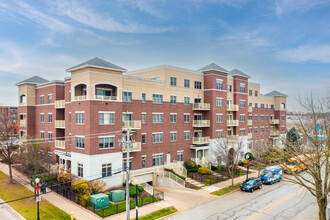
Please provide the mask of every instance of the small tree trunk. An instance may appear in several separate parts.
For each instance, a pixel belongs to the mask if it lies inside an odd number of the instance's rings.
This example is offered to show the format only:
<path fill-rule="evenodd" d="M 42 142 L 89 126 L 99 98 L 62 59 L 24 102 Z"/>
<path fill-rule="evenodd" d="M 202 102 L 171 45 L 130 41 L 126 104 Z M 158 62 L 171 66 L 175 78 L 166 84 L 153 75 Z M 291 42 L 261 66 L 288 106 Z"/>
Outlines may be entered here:
<path fill-rule="evenodd" d="M 234 179 L 235 175 L 234 170 L 232 167 L 231 174 L 232 182 L 232 186 L 234 186 Z"/>
<path fill-rule="evenodd" d="M 327 200 L 325 197 L 324 199 L 318 200 L 319 216 L 319 220 L 326 220 L 326 214 L 327 204 Z"/>
<path fill-rule="evenodd" d="M 10 183 L 13 184 L 12 168 L 11 155 L 11 151 L 10 146 L 7 147 L 8 159 L 9 174 L 10 179 Z"/>

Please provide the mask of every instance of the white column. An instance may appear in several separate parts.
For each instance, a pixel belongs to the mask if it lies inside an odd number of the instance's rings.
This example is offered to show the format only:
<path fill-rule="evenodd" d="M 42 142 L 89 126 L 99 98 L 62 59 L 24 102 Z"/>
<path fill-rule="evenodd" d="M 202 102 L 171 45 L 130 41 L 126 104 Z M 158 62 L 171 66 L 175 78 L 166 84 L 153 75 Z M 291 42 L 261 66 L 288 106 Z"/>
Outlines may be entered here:
<path fill-rule="evenodd" d="M 64 173 L 66 173 L 67 167 L 67 160 L 65 160 L 64 171 Z"/>

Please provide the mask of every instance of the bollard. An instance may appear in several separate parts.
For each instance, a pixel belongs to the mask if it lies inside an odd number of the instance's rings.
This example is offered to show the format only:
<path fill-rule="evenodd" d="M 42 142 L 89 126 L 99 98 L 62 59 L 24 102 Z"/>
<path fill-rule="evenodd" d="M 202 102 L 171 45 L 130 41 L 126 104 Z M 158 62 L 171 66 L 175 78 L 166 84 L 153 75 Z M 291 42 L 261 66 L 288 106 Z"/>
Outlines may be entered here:
<path fill-rule="evenodd" d="M 71 219 L 72 220 L 74 220 L 74 216 L 73 212 L 70 213 Z"/>

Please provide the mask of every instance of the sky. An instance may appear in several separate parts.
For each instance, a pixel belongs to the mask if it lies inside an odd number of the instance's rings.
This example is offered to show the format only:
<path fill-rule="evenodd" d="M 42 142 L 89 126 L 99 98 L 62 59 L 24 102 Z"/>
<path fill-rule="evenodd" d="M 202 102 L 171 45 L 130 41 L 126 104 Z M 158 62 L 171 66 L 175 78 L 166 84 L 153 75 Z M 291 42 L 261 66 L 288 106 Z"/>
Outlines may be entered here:
<path fill-rule="evenodd" d="M 330 0 L 193 0 L 92 0 L 73 0 L 69 1 L 59 0 L 48 1 L 44 0 L 0 0 L 0 105 L 17 105 L 18 100 L 16 83 L 34 75 L 38 75 L 49 80 L 62 80 L 70 74 L 64 70 L 95 57 L 107 60 L 128 70 L 132 70 L 164 64 L 172 65 L 194 70 L 199 69 L 213 62 L 228 70 L 236 68 L 251 76 L 250 81 L 261 84 L 261 93 L 265 94 L 275 89 L 289 96 L 287 104 L 289 110 L 297 110 L 297 98 L 311 92 L 317 97 L 321 97 L 330 89 Z"/>

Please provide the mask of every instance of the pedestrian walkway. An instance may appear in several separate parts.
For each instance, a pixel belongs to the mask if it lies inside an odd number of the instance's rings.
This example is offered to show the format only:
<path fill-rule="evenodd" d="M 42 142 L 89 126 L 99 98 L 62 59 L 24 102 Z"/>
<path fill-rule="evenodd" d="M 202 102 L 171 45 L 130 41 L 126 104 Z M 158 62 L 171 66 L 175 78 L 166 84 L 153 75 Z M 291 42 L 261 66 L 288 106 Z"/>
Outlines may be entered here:
<path fill-rule="evenodd" d="M 41 198 L 45 200 L 69 214 L 72 212 L 74 215 L 75 219 L 80 220 L 94 220 L 103 219 L 96 214 L 61 196 L 56 193 L 41 194 Z M 168 207 L 172 206 L 170 203 L 162 201 L 163 202 L 156 202 L 139 208 L 139 216 L 146 215 L 152 212 Z M 30 180 L 21 173 L 13 168 L 13 178 L 19 183 L 27 188 L 34 193 L 34 189 L 30 185 Z M 124 212 L 114 215 L 110 216 L 105 219 L 125 219 L 126 213 Z M 6 174 L 9 175 L 8 165 L 0 163 L 0 170 Z M 135 218 L 135 209 L 130 212 L 132 218 Z M 51 190 L 47 188 L 47 192 L 50 192 Z"/>
<path fill-rule="evenodd" d="M 199 182 L 188 177 L 185 179 L 186 182 L 195 186 L 200 188 L 205 186 L 205 184 Z"/>

